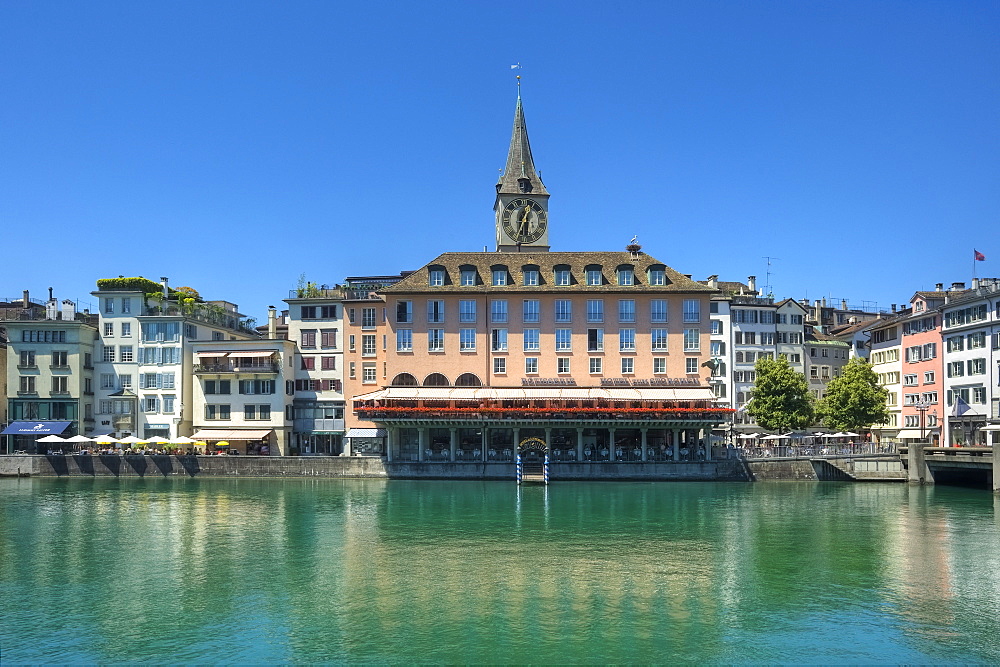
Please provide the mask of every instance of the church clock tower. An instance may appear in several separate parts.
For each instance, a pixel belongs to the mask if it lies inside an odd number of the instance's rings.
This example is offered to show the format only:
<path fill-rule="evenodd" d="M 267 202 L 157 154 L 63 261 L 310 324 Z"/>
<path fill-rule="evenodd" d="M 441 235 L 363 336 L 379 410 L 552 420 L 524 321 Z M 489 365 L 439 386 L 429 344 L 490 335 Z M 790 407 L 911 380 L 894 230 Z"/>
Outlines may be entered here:
<path fill-rule="evenodd" d="M 535 169 L 527 133 L 520 94 L 518 95 L 512 135 L 505 169 L 496 185 L 497 195 L 495 203 L 497 250 L 501 252 L 546 251 L 550 249 L 548 239 L 548 200 L 550 196 Z"/>

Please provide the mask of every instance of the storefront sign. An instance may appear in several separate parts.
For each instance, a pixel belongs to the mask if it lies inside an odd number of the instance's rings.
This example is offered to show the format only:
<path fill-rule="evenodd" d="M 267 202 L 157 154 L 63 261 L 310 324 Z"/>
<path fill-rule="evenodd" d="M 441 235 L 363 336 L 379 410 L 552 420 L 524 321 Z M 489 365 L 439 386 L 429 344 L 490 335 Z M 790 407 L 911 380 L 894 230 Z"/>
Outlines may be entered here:
<path fill-rule="evenodd" d="M 601 379 L 601 386 L 626 387 L 674 386 L 700 386 L 700 378 L 684 378 L 662 378 L 640 379 L 618 378 L 605 378 Z"/>
<path fill-rule="evenodd" d="M 576 380 L 572 378 L 521 378 L 522 386 L 576 386 Z"/>

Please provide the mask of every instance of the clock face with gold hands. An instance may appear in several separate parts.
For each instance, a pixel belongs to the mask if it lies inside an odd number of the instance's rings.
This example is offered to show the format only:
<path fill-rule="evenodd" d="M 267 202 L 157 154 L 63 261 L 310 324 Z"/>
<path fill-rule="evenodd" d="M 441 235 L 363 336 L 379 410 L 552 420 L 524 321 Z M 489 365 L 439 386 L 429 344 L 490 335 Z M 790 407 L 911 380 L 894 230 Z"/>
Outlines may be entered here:
<path fill-rule="evenodd" d="M 511 201 L 504 207 L 502 215 L 502 225 L 505 232 L 512 241 L 519 244 L 530 243 L 538 240 L 545 232 L 547 223 L 544 209 L 535 200 L 524 198 L 519 198 Z"/>

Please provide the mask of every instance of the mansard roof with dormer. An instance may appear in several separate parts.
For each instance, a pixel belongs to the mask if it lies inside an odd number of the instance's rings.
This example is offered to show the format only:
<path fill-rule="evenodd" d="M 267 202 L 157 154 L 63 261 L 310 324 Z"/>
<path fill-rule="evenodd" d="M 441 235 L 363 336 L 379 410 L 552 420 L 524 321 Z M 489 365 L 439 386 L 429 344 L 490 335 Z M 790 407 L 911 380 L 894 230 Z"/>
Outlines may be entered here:
<path fill-rule="evenodd" d="M 449 252 L 441 255 L 397 283 L 384 289 L 384 293 L 469 293 L 484 292 L 559 293 L 604 292 L 615 293 L 630 292 L 687 293 L 714 294 L 716 290 L 676 271 L 653 257 L 641 252 L 550 252 Z M 508 278 L 505 285 L 492 285 L 492 271 L 498 267 L 506 268 Z M 587 285 L 587 269 L 599 266 L 602 276 L 601 285 Z M 632 267 L 632 285 L 618 285 L 618 269 Z M 524 274 L 526 270 L 538 270 L 538 285 L 525 285 Z M 650 270 L 663 272 L 663 285 L 649 285 Z M 556 284 L 556 269 L 569 271 L 570 284 Z M 462 270 L 478 272 L 472 284 L 462 285 Z M 432 271 L 439 271 L 440 284 L 431 285 Z"/>

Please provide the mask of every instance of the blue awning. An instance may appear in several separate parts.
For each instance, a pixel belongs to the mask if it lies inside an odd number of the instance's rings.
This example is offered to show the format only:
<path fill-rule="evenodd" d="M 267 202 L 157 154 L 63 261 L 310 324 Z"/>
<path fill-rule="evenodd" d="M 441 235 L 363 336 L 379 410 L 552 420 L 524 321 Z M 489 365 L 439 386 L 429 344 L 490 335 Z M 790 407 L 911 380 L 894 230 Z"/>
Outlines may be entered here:
<path fill-rule="evenodd" d="M 60 434 L 73 422 L 65 421 L 14 421 L 8 427 L 4 429 L 0 435 L 37 435 Z"/>

